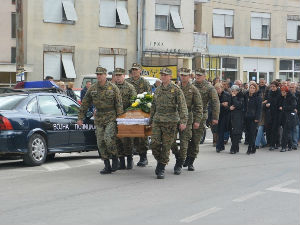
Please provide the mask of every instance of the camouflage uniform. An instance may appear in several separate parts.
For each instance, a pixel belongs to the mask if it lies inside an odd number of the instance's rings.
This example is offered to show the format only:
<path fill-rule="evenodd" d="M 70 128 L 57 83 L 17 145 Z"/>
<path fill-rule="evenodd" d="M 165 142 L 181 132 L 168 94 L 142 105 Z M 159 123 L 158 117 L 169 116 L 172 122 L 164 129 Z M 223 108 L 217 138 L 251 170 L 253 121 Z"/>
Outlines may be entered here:
<path fill-rule="evenodd" d="M 200 123 L 201 120 L 203 115 L 203 111 L 201 95 L 196 87 L 190 83 L 188 83 L 185 87 L 181 85 L 180 87 L 184 94 L 186 103 L 188 109 L 189 115 L 186 129 L 182 131 L 181 132 L 178 128 L 180 140 L 180 150 L 178 150 L 176 139 L 172 147 L 173 154 L 175 154 L 176 158 L 183 162 L 185 159 L 187 155 L 187 151 L 189 142 L 192 137 L 192 129 L 193 123 Z"/>
<path fill-rule="evenodd" d="M 131 101 L 130 103 L 131 98 L 137 95 L 135 90 L 134 86 L 129 83 L 126 81 L 125 81 L 121 84 L 116 83 L 116 86 L 119 88 L 122 99 L 123 107 L 124 112 L 131 104 Z M 118 137 L 117 141 L 119 157 L 122 157 L 132 155 L 131 141 L 130 138 L 125 138 L 119 139 Z"/>
<path fill-rule="evenodd" d="M 219 99 L 217 93 L 215 89 L 208 81 L 204 80 L 203 82 L 199 83 L 195 81 L 193 83 L 195 87 L 199 90 L 202 99 L 203 105 L 203 116 L 200 122 L 200 125 L 199 129 L 193 129 L 191 142 L 190 143 L 187 154 L 187 157 L 192 158 L 196 158 L 199 151 L 199 145 L 205 129 L 206 121 L 208 117 L 208 103 L 211 102 L 212 110 L 212 120 L 218 120 L 219 117 L 220 107 Z"/>
<path fill-rule="evenodd" d="M 101 156 L 104 160 L 118 155 L 116 144 L 116 131 L 117 133 L 116 118 L 117 116 L 123 113 L 122 99 L 120 93 L 119 89 L 115 85 L 108 81 L 106 81 L 105 85 L 101 86 L 98 82 L 90 87 L 83 99 L 78 117 L 78 120 L 83 120 L 88 109 L 92 104 L 96 109 L 95 121 L 96 129 L 96 133 L 98 148 L 100 150 Z"/>
<path fill-rule="evenodd" d="M 169 162 L 169 153 L 176 134 L 177 128 L 177 123 L 183 124 L 187 124 L 188 118 L 188 112 L 183 92 L 181 90 L 177 85 L 170 83 L 166 88 L 163 84 L 157 88 L 153 98 L 150 115 L 150 121 L 152 125 L 151 147 L 153 156 L 158 161 L 157 167 L 155 171 L 158 176 L 160 172 L 164 170 L 165 165 Z M 167 68 L 163 68 L 160 72 L 169 75 L 173 73 Z"/>
<path fill-rule="evenodd" d="M 137 94 L 141 94 L 145 92 L 151 93 L 151 86 L 149 82 L 142 77 L 135 81 L 133 77 L 130 78 L 129 77 L 126 81 L 133 85 L 135 89 Z M 139 163 L 138 164 L 138 166 L 145 166 L 139 164 L 141 162 L 147 160 L 147 156 L 148 144 L 148 139 L 146 138 L 134 138 L 133 140 L 134 144 L 137 148 L 137 152 L 138 152 L 141 158 Z M 133 62 L 132 69 L 141 69 L 141 66 L 138 64 Z"/>

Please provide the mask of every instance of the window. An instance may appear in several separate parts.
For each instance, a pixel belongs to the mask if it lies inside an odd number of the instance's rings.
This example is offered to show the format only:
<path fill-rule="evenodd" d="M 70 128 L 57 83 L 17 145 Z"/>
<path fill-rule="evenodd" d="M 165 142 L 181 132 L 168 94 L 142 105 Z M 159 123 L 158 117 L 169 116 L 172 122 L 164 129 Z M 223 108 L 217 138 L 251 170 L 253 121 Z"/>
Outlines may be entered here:
<path fill-rule="evenodd" d="M 63 78 L 72 78 L 70 79 L 76 78 L 76 74 L 73 62 L 74 50 L 72 47 L 64 46 L 54 47 L 56 46 L 47 46 L 44 50 L 44 78 L 47 76 L 51 76 L 56 80 L 60 80 Z"/>
<path fill-rule="evenodd" d="M 287 41 L 295 42 L 296 41 L 300 41 L 300 16 L 290 16 L 292 15 L 288 16 L 287 25 Z"/>
<path fill-rule="evenodd" d="M 16 47 L 11 47 L 11 63 L 16 63 Z"/>
<path fill-rule="evenodd" d="M 53 96 L 39 96 L 39 108 L 40 114 L 51 115 L 62 115 L 62 113 L 59 106 L 57 102 L 54 98 Z"/>
<path fill-rule="evenodd" d="M 12 38 L 16 38 L 16 13 L 14 12 L 12 13 L 11 14 L 11 36 Z"/>
<path fill-rule="evenodd" d="M 11 95 L 7 96 L 3 95 L 5 96 L 0 96 L 0 110 L 12 110 L 20 104 L 23 100 L 27 98 L 27 96 L 21 95 Z"/>
<path fill-rule="evenodd" d="M 128 1 L 126 0 L 100 0 L 100 11 L 99 22 L 100 26 L 109 27 L 117 27 L 122 28 L 120 27 L 126 28 L 130 23 L 129 14 L 128 16 L 127 7 Z"/>
<path fill-rule="evenodd" d="M 291 60 L 280 60 L 280 70 L 292 70 L 293 68 L 293 61 Z"/>
<path fill-rule="evenodd" d="M 60 101 L 62 106 L 64 110 L 68 116 L 77 116 L 79 112 L 79 106 L 72 100 L 67 97 L 59 96 L 58 97 L 59 101 Z"/>
<path fill-rule="evenodd" d="M 100 55 L 99 62 L 99 66 L 106 68 L 108 74 L 112 74 L 115 68 L 119 67 L 120 68 L 125 68 L 125 56 L 123 55 Z"/>
<path fill-rule="evenodd" d="M 237 58 L 222 58 L 222 68 L 226 68 L 237 69 Z"/>
<path fill-rule="evenodd" d="M 74 0 L 44 0 L 44 22 L 57 23 L 62 23 L 73 24 L 78 20 L 77 15 L 74 4 Z"/>
<path fill-rule="evenodd" d="M 258 40 L 270 40 L 270 21 L 271 15 L 268 13 L 257 13 L 253 12 L 252 14 L 251 12 L 251 39 Z"/>
<path fill-rule="evenodd" d="M 33 113 L 38 113 L 38 108 L 37 101 L 36 97 L 34 98 L 28 103 L 27 107 L 27 111 L 30 113 L 35 114 Z"/>
<path fill-rule="evenodd" d="M 223 37 L 232 38 L 233 36 L 233 10 L 219 9 L 214 9 L 213 12 L 213 37 Z"/>
<path fill-rule="evenodd" d="M 16 4 L 16 0 L 12 0 L 12 4 Z"/>
<path fill-rule="evenodd" d="M 174 31 L 178 31 L 179 29 L 183 29 L 183 27 L 179 13 L 180 7 L 179 5 L 172 5 L 156 4 L 156 8 L 155 13 L 156 11 L 155 18 L 155 29 L 160 30 L 169 31 L 167 30 Z"/>
<path fill-rule="evenodd" d="M 298 83 L 300 76 L 299 78 L 300 70 L 300 60 L 280 60 L 280 65 L 279 78 L 283 80 L 290 79 L 293 81 L 297 81 Z"/>

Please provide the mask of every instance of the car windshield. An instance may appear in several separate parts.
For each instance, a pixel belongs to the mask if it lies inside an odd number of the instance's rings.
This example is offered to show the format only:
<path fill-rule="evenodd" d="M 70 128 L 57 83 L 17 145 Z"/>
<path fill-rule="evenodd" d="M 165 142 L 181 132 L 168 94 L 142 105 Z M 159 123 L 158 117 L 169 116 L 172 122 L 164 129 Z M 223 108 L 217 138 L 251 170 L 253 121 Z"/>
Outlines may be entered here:
<path fill-rule="evenodd" d="M 0 96 L 0 110 L 11 110 L 15 108 L 20 102 L 26 98 L 27 98 L 27 96 L 21 95 L 11 95 L 7 96 Z"/>

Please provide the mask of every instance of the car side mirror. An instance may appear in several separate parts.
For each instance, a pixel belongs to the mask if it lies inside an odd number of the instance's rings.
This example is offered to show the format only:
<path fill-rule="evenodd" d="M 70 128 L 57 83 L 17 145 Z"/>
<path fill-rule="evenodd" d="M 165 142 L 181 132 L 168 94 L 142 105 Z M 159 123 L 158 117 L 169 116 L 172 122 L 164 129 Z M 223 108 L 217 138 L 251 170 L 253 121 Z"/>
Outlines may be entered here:
<path fill-rule="evenodd" d="M 86 118 L 89 119 L 92 117 L 93 117 L 93 113 L 89 111 L 86 113 Z"/>

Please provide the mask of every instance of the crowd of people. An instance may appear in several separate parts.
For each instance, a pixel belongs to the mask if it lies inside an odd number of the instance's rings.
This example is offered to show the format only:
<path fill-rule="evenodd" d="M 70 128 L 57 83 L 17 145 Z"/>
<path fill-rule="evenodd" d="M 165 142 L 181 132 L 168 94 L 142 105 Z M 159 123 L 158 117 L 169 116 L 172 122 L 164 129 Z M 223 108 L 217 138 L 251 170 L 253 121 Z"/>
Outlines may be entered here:
<path fill-rule="evenodd" d="M 238 153 L 243 131 L 245 134 L 245 142 L 248 146 L 247 154 L 251 154 L 255 153 L 257 149 L 268 147 L 270 151 L 281 148 L 280 152 L 297 150 L 299 138 L 300 93 L 298 84 L 294 82 L 276 80 L 267 85 L 265 79 L 260 79 L 258 84 L 254 81 L 250 81 L 246 89 L 240 80 L 236 80 L 232 86 L 226 81 L 221 81 L 216 78 L 213 82 L 218 94 L 220 102 L 220 108 L 219 123 L 216 128 L 211 128 L 214 135 L 214 142 L 218 152 L 224 150 L 224 144 L 229 139 L 224 134 L 229 133 L 231 138 L 232 145 L 230 151 L 233 154 Z"/>
<path fill-rule="evenodd" d="M 163 179 L 165 168 L 169 161 L 170 149 L 175 156 L 176 160 L 173 174 L 180 175 L 183 167 L 188 167 L 188 171 L 195 171 L 193 164 L 199 152 L 199 145 L 208 124 L 211 128 L 213 135 L 213 142 L 217 153 L 224 151 L 230 137 L 231 143 L 230 153 L 235 154 L 239 152 L 239 146 L 245 133 L 244 144 L 248 145 L 247 154 L 254 154 L 258 148 L 269 147 L 270 152 L 281 147 L 280 152 L 297 150 L 299 138 L 300 92 L 296 83 L 289 81 L 273 81 L 267 86 L 265 79 L 260 79 L 258 85 L 254 80 L 244 84 L 239 80 L 232 82 L 228 79 L 223 81 L 216 77 L 213 81 L 208 80 L 204 69 L 197 69 L 194 74 L 188 68 L 181 68 L 178 72 L 179 78 L 176 84 L 172 81 L 172 70 L 163 67 L 160 72 L 160 78 L 153 88 L 141 75 L 141 65 L 134 63 L 131 69 L 130 77 L 125 80 L 125 70 L 121 68 L 116 68 L 113 75 L 113 82 L 106 80 L 107 70 L 101 67 L 97 67 L 96 72 L 98 82 L 92 85 L 89 81 L 81 92 L 82 103 L 78 117 L 78 125 L 82 125 L 85 114 L 88 110 L 92 110 L 94 114 L 98 149 L 105 166 L 99 173 L 108 174 L 120 169 L 133 169 L 133 148 L 137 151 L 140 157 L 137 166 L 143 167 L 148 165 L 147 150 L 151 149 L 154 157 L 157 161 L 155 172 L 158 179 Z M 116 138 L 117 130 L 116 118 L 128 109 L 131 104 L 130 99 L 137 95 L 145 92 L 149 93 L 154 92 L 150 114 L 150 123 L 152 130 L 151 143 L 149 148 L 148 138 Z M 72 98 L 72 84 L 65 88 L 62 82 L 58 82 L 59 87 Z M 176 139 L 179 135 L 180 147 L 176 143 Z"/>

